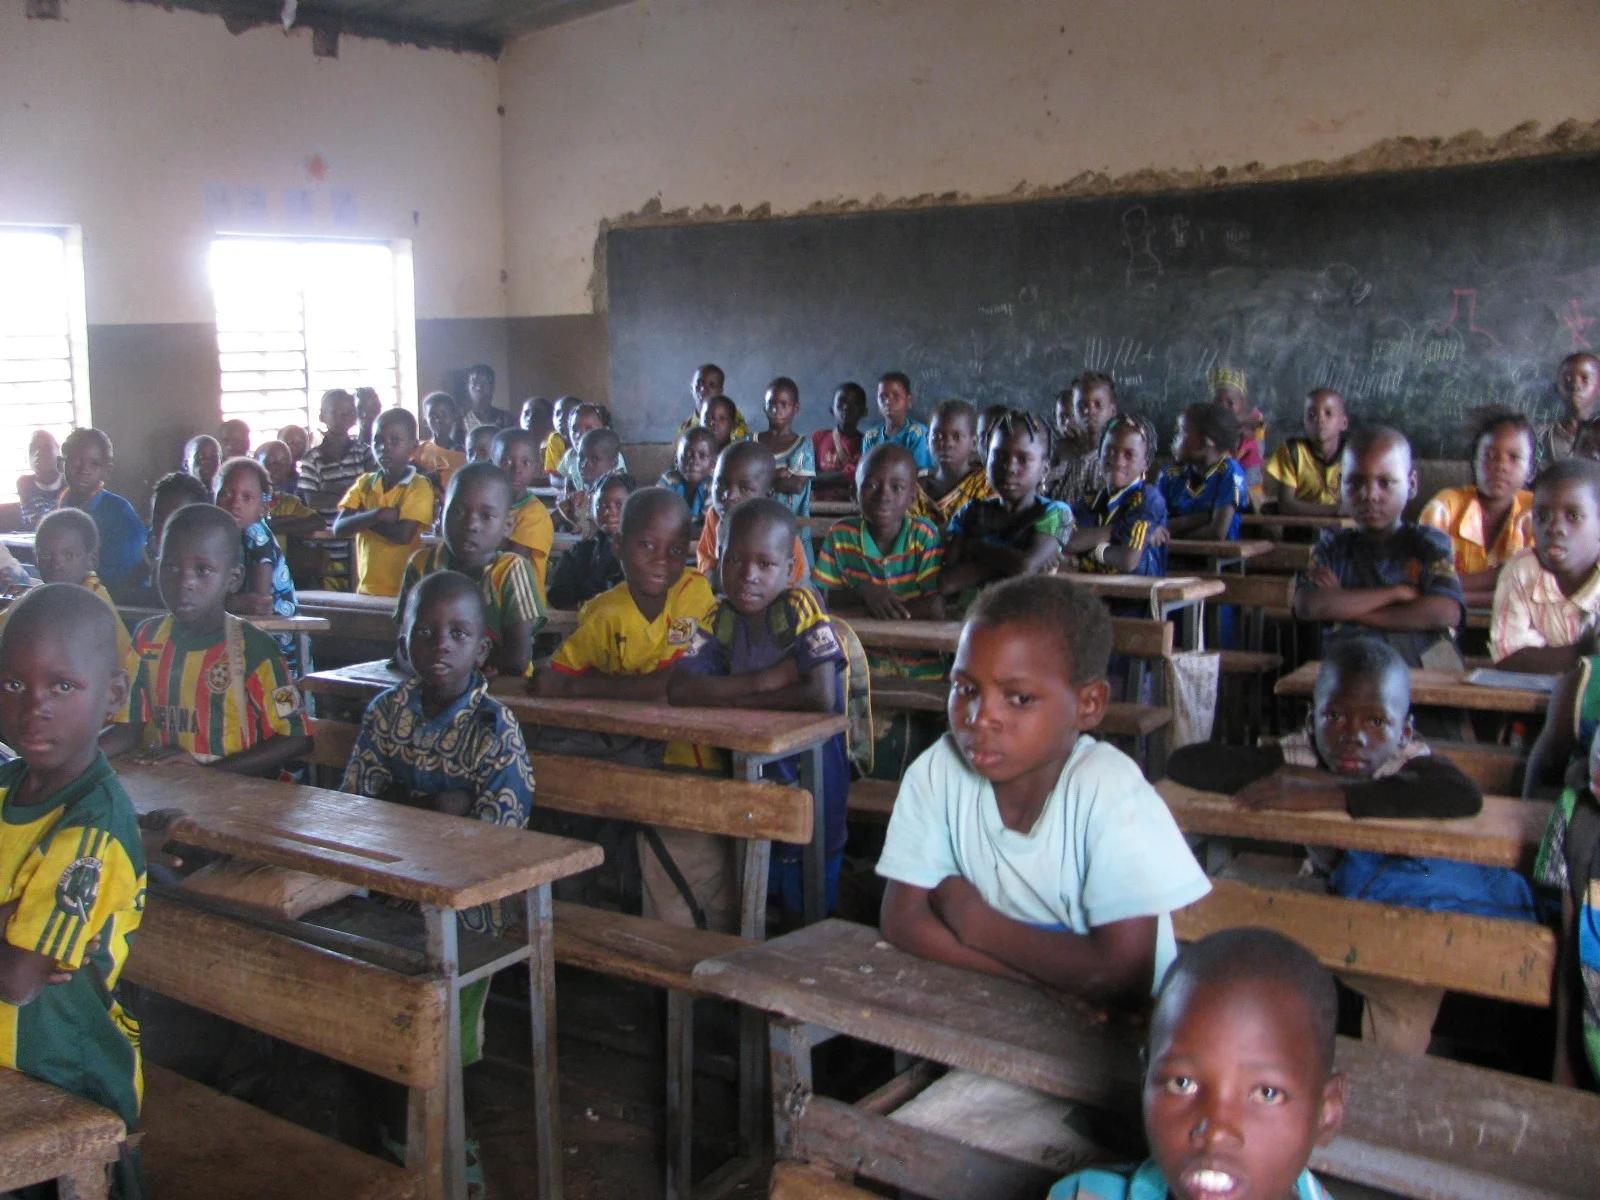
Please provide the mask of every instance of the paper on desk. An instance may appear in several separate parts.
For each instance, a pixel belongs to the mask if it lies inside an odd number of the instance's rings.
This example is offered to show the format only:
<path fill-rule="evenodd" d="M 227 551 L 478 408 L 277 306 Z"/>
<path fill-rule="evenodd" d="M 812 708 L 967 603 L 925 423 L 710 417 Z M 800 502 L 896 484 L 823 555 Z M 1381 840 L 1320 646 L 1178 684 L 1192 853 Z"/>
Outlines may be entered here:
<path fill-rule="evenodd" d="M 1524 691 L 1546 693 L 1553 692 L 1558 676 L 1554 675 L 1532 674 L 1484 668 L 1478 668 L 1465 675 L 1465 682 L 1479 686 L 1504 688 Z"/>

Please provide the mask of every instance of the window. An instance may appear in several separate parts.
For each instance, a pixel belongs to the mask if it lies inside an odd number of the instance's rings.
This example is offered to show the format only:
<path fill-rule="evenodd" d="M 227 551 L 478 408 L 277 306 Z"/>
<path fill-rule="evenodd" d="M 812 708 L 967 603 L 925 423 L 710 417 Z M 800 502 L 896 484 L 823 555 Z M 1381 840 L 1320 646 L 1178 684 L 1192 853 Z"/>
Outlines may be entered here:
<path fill-rule="evenodd" d="M 413 288 L 409 244 L 351 240 L 223 237 L 212 244 L 210 270 L 217 317 L 222 419 L 241 418 L 250 426 L 253 444 L 266 440 L 285 424 L 299 424 L 315 432 L 319 397 L 330 388 L 375 387 L 386 408 L 397 405 L 416 411 Z"/>
<path fill-rule="evenodd" d="M 27 445 L 34 430 L 47 429 L 60 441 L 73 426 L 90 424 L 81 236 L 76 228 L 0 226 L 0 370 L 0 494 L 13 499 L 15 479 L 28 470 Z"/>

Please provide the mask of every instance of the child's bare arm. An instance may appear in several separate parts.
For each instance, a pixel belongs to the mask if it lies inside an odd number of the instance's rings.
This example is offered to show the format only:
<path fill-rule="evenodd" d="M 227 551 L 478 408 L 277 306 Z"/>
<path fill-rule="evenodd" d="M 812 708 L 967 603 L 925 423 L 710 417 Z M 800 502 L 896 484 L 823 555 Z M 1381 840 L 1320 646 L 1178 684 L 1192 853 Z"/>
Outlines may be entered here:
<path fill-rule="evenodd" d="M 1224 540 L 1228 538 L 1230 529 L 1236 510 L 1235 505 L 1221 505 L 1211 511 L 1209 524 L 1203 528 L 1206 534 L 1213 540 Z"/>
<path fill-rule="evenodd" d="M 859 587 L 834 587 L 827 590 L 829 610 L 841 612 L 863 612 L 874 619 L 885 620 L 898 620 L 909 619 L 913 614 L 906 601 L 881 584 L 872 584 Z"/>
<path fill-rule="evenodd" d="M 1275 503 L 1278 512 L 1285 515 L 1306 516 L 1333 516 L 1338 514 L 1339 505 L 1318 503 L 1299 499 L 1294 488 L 1268 475 L 1266 482 L 1266 493 L 1268 500 Z"/>
<path fill-rule="evenodd" d="M 880 910 L 880 926 L 886 940 L 901 950 L 921 957 L 955 966 L 1019 980 L 1029 979 L 1027 975 L 1008 966 L 997 958 L 963 944 L 931 907 L 931 891 L 896 881 L 888 881 Z"/>
<path fill-rule="evenodd" d="M 1450 596 L 1438 595 L 1421 595 L 1411 599 L 1396 601 L 1372 611 L 1357 619 L 1360 623 L 1379 630 L 1447 630 L 1453 628 L 1463 616 L 1461 603 Z M 1576 660 L 1574 654 L 1564 665 L 1569 666 Z M 1561 670 L 1565 667 L 1555 667 L 1550 670 Z"/>
<path fill-rule="evenodd" d="M 358 510 L 354 509 L 341 509 L 335 517 L 331 531 L 336 534 L 352 535 L 362 532 L 379 532 L 379 527 L 392 525 L 399 520 L 399 512 L 397 508 L 391 507 Z"/>
<path fill-rule="evenodd" d="M 320 515 L 313 513 L 302 516 L 291 517 L 268 518 L 269 529 L 275 534 L 293 538 L 326 529 L 327 525 Z"/>
<path fill-rule="evenodd" d="M 1559 646 L 1525 647 L 1516 651 L 1495 663 L 1496 669 L 1533 674 L 1554 674 L 1567 672 L 1575 666 L 1580 656 L 1579 647 L 1575 645 Z"/>
<path fill-rule="evenodd" d="M 792 658 L 786 658 L 773 667 L 760 671 L 725 676 L 703 675 L 685 670 L 672 672 L 668 687 L 669 701 L 676 706 L 732 706 L 746 703 L 754 707 L 795 711 L 828 712 L 833 710 L 835 671 L 832 664 L 818 665 L 804 673 L 799 672 Z"/>
<path fill-rule="evenodd" d="M 1530 751 L 1525 771 L 1523 795 L 1530 798 L 1561 788 L 1575 743 L 1574 722 L 1583 681 L 1582 672 L 1568 671 L 1558 683 L 1551 696 L 1541 731 Z"/>
<path fill-rule="evenodd" d="M 1397 584 L 1384 587 L 1348 588 L 1341 585 L 1335 575 L 1326 567 L 1314 566 L 1303 575 L 1307 585 L 1299 587 L 1295 595 L 1294 610 L 1297 618 L 1309 621 L 1340 621 L 1357 620 L 1384 607 L 1417 599 L 1419 594 L 1410 584 Z"/>
<path fill-rule="evenodd" d="M 230 612 L 257 615 L 271 614 L 273 601 L 272 566 L 270 562 L 257 562 L 249 567 L 244 585 L 241 590 L 228 598 L 227 608 Z"/>
<path fill-rule="evenodd" d="M 1213 513 L 1217 510 L 1198 512 L 1177 516 L 1169 515 L 1168 527 L 1171 538 L 1183 538 L 1199 534 L 1208 529 L 1212 522 Z"/>
<path fill-rule="evenodd" d="M 56 974 L 54 960 L 47 955 L 21 949 L 0 938 L 0 1000 L 19 1007 L 33 1001 Z M 15 900 L 0 906 L 0 931 L 3 931 L 17 910 L 19 901 Z"/>
<path fill-rule="evenodd" d="M 524 674 L 531 659 L 533 622 L 524 621 L 503 626 L 501 640 L 496 644 L 491 661 L 500 674 L 516 676 Z"/>
<path fill-rule="evenodd" d="M 313 746 L 311 737 L 304 735 L 288 735 L 276 734 L 245 749 L 225 756 L 209 764 L 211 768 L 244 775 L 264 775 L 308 754 Z"/>

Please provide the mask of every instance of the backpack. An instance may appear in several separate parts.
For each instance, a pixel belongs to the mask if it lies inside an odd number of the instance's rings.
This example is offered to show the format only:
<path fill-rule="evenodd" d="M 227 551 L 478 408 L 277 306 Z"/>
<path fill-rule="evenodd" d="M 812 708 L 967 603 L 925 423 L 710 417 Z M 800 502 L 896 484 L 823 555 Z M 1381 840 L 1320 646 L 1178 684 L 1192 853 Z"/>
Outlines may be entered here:
<path fill-rule="evenodd" d="M 870 686 L 870 671 L 865 650 L 856 633 L 846 622 L 831 616 L 829 620 L 845 654 L 844 682 L 847 749 L 849 760 L 863 778 L 870 773 L 875 758 Z M 781 602 L 770 605 L 767 611 L 769 630 L 787 652 L 798 635 L 787 605 Z M 712 634 L 725 651 L 731 649 L 737 618 L 736 612 L 725 603 L 718 606 L 713 622 Z"/>

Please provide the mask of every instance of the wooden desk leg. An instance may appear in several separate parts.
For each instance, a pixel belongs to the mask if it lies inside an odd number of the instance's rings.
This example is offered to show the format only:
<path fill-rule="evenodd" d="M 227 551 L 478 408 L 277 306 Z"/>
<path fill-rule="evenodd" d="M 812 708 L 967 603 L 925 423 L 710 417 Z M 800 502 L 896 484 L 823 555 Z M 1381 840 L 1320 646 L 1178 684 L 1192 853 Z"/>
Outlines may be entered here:
<path fill-rule="evenodd" d="M 57 1178 L 57 1193 L 60 1200 L 105 1200 L 109 1193 L 108 1169 L 103 1165 L 94 1165 Z"/>
<path fill-rule="evenodd" d="M 670 988 L 667 993 L 667 1032 L 666 1163 L 665 1200 L 686 1200 L 691 1192 L 693 1087 L 694 1065 L 694 998 L 685 992 Z"/>
<path fill-rule="evenodd" d="M 426 934 L 426 952 L 429 969 L 444 977 L 447 992 L 446 1035 L 447 1057 L 444 1085 L 446 1096 L 446 1116 L 444 1170 L 445 1194 L 450 1200 L 465 1200 L 465 1135 L 463 1069 L 461 1055 L 461 1015 L 456 913 L 426 904 L 422 909 Z"/>
<path fill-rule="evenodd" d="M 524 892 L 525 920 L 529 941 L 530 1007 L 536 1149 L 537 1155 L 537 1194 L 540 1200 L 560 1200 L 562 1193 L 562 1153 L 557 1070 L 555 959 L 553 939 L 551 886 L 547 884 Z"/>

